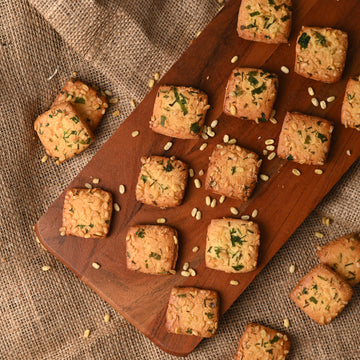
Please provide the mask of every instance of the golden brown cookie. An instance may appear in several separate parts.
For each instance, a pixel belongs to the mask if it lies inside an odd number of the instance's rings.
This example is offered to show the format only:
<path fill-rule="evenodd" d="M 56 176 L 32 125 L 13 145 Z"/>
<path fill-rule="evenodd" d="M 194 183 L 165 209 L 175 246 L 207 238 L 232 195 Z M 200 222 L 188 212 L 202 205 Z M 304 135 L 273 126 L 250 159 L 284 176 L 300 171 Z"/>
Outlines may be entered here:
<path fill-rule="evenodd" d="M 341 122 L 345 127 L 349 127 L 360 131 L 360 76 L 354 76 L 349 79 L 346 87 L 345 94 L 342 106 L 341 115 Z"/>

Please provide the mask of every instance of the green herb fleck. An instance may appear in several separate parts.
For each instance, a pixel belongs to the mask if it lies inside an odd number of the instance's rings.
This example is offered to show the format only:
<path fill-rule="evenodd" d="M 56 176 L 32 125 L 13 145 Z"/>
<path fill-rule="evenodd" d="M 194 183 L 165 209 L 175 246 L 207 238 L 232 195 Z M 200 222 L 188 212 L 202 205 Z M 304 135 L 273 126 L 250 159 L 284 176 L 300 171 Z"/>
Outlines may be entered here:
<path fill-rule="evenodd" d="M 171 172 L 174 168 L 174 167 L 170 161 L 169 159 L 166 166 L 163 166 L 163 169 L 167 172 Z"/>
<path fill-rule="evenodd" d="M 273 344 L 280 340 L 280 337 L 277 335 L 275 335 L 274 338 L 269 341 L 271 345 L 272 344 Z"/>
<path fill-rule="evenodd" d="M 147 176 L 143 175 L 141 175 L 141 179 L 145 184 L 147 181 Z"/>
<path fill-rule="evenodd" d="M 231 169 L 232 174 L 233 176 L 236 172 L 236 168 L 234 165 Z"/>
<path fill-rule="evenodd" d="M 187 328 L 186 333 L 191 334 L 192 334 L 192 329 L 191 328 Z"/>
<path fill-rule="evenodd" d="M 283 22 L 284 22 L 290 19 L 290 15 L 286 15 L 282 17 L 281 20 Z"/>
<path fill-rule="evenodd" d="M 145 234 L 145 230 L 142 228 L 141 228 L 137 230 L 135 234 L 137 236 L 141 238 L 144 238 Z"/>
<path fill-rule="evenodd" d="M 209 319 L 213 319 L 214 315 L 214 313 L 213 313 L 207 312 L 209 313 L 205 313 L 205 314 Z"/>
<path fill-rule="evenodd" d="M 235 265 L 237 266 L 232 266 L 232 267 L 235 271 L 239 271 L 244 268 L 244 265 Z"/>
<path fill-rule="evenodd" d="M 199 124 L 199 120 L 198 122 L 192 123 L 190 127 L 190 131 L 194 133 L 195 134 L 199 134 L 199 133 L 201 129 Z"/>
<path fill-rule="evenodd" d="M 262 117 L 258 118 L 259 123 L 260 122 L 266 122 L 267 120 L 264 113 L 262 111 L 261 116 Z"/>
<path fill-rule="evenodd" d="M 251 92 L 253 96 L 256 94 L 261 94 L 265 89 L 266 91 L 266 86 L 264 82 L 260 87 L 253 89 Z"/>
<path fill-rule="evenodd" d="M 256 12 L 253 12 L 249 14 L 251 18 L 252 17 L 260 15 L 260 12 L 258 11 L 254 11 Z"/>
<path fill-rule="evenodd" d="M 309 300 L 310 301 L 314 303 L 315 304 L 319 303 L 317 302 L 319 301 L 315 298 L 314 297 L 310 297 Z"/>
<path fill-rule="evenodd" d="M 160 260 L 161 259 L 161 255 L 154 252 L 151 252 L 149 255 L 150 259 L 152 257 L 157 260 Z"/>
<path fill-rule="evenodd" d="M 76 96 L 74 103 L 78 103 L 85 104 L 85 98 L 77 97 Z"/>
<path fill-rule="evenodd" d="M 186 296 L 186 294 L 179 294 L 176 296 L 183 298 L 187 297 Z"/>
<path fill-rule="evenodd" d="M 307 135 L 304 142 L 306 144 L 310 144 L 311 137 L 308 135 Z"/>
<path fill-rule="evenodd" d="M 308 46 L 310 39 L 310 37 L 307 33 L 303 32 L 298 41 L 298 45 L 299 44 L 301 49 L 306 49 Z"/>
<path fill-rule="evenodd" d="M 315 32 L 315 35 L 317 39 L 315 40 L 323 46 L 327 45 L 326 44 L 326 40 L 325 36 L 321 35 L 319 32 Z"/>
<path fill-rule="evenodd" d="M 286 159 L 290 161 L 294 160 L 293 156 L 290 154 L 289 154 Z"/>
<path fill-rule="evenodd" d="M 173 89 L 175 97 L 175 102 L 169 105 L 172 106 L 173 106 L 176 101 L 180 106 L 181 110 L 185 116 L 188 112 L 188 111 L 185 105 L 186 103 L 186 99 L 181 93 L 179 97 L 179 94 L 176 87 L 173 87 Z M 181 100 L 180 98 L 181 95 Z"/>
<path fill-rule="evenodd" d="M 321 141 L 323 143 L 327 141 L 328 141 L 328 139 L 324 134 L 317 132 L 317 136 Z"/>
<path fill-rule="evenodd" d="M 160 125 L 164 127 L 165 125 L 166 117 L 162 115 L 161 118 Z"/>

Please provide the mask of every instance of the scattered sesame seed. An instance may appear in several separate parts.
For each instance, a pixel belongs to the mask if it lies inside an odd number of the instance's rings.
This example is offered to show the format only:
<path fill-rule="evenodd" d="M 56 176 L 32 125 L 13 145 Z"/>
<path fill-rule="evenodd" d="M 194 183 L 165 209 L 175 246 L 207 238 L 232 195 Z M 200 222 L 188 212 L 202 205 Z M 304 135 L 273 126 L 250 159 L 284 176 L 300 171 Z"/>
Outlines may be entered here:
<path fill-rule="evenodd" d="M 66 228 L 64 227 L 60 227 L 59 229 L 59 233 L 60 232 L 66 231 Z"/>
<path fill-rule="evenodd" d="M 66 232 L 64 231 L 60 232 L 61 237 L 62 236 L 65 236 Z M 40 243 L 40 242 L 39 241 L 39 243 Z"/>
<path fill-rule="evenodd" d="M 124 194 L 126 190 L 124 185 L 122 183 L 119 187 L 119 190 L 120 194 Z"/>
<path fill-rule="evenodd" d="M 200 210 L 198 210 L 196 214 L 196 220 L 200 220 L 202 218 L 202 214 Z"/>
<path fill-rule="evenodd" d="M 203 176 L 204 175 L 204 171 L 205 170 L 201 169 L 199 171 L 199 176 Z"/>
<path fill-rule="evenodd" d="M 230 283 L 230 285 L 236 286 L 240 284 L 239 283 L 237 280 L 231 280 Z"/>
<path fill-rule="evenodd" d="M 238 61 L 238 56 L 233 56 L 231 60 L 231 63 L 234 63 Z"/>
<path fill-rule="evenodd" d="M 230 210 L 231 213 L 235 215 L 238 215 L 239 213 L 238 209 L 234 207 L 231 207 Z"/>
<path fill-rule="evenodd" d="M 280 69 L 283 73 L 288 74 L 289 72 L 289 68 L 288 68 L 285 66 L 281 66 L 281 69 Z"/>
<path fill-rule="evenodd" d="M 322 224 L 327 225 L 325 226 L 329 226 L 331 223 L 331 219 L 328 217 L 322 217 Z"/>
<path fill-rule="evenodd" d="M 88 329 L 87 328 L 84 332 L 83 336 L 85 337 L 83 338 L 88 338 L 90 334 L 90 330 Z"/>
<path fill-rule="evenodd" d="M 218 124 L 218 119 L 217 121 L 216 119 L 212 121 L 210 126 L 212 127 L 210 128 L 215 128 Z"/>
<path fill-rule="evenodd" d="M 202 132 L 201 136 L 204 140 L 208 140 L 209 137 L 208 136 L 205 132 Z"/>
<path fill-rule="evenodd" d="M 154 80 L 157 81 L 160 79 L 160 75 L 157 71 L 154 75 Z"/>
<path fill-rule="evenodd" d="M 236 111 L 237 113 L 236 108 L 234 105 L 233 106 L 232 104 L 230 108 L 230 112 L 232 115 L 236 115 Z"/>
<path fill-rule="evenodd" d="M 248 215 L 242 215 L 241 218 L 243 220 L 249 220 L 250 218 L 250 216 Z"/>
<path fill-rule="evenodd" d="M 315 237 L 319 238 L 323 238 L 324 236 L 324 234 L 320 232 L 316 232 L 314 233 Z"/>
<path fill-rule="evenodd" d="M 189 263 L 187 262 L 185 262 L 183 266 L 183 270 L 187 271 L 189 268 Z"/>
<path fill-rule="evenodd" d="M 115 110 L 117 111 L 114 111 L 112 115 L 114 116 L 112 117 L 116 117 L 120 115 L 120 111 L 119 110 Z"/>
<path fill-rule="evenodd" d="M 131 99 L 130 102 L 131 107 L 134 108 L 136 107 L 136 103 L 135 100 Z"/>
<path fill-rule="evenodd" d="M 346 152 L 347 155 L 350 156 L 352 155 L 352 152 L 349 148 Z"/>
<path fill-rule="evenodd" d="M 209 74 L 206 78 L 206 80 L 209 80 L 210 79 L 210 75 Z"/>
<path fill-rule="evenodd" d="M 225 134 L 223 138 L 223 142 L 226 143 L 228 143 L 230 139 L 229 135 L 227 134 Z"/>
<path fill-rule="evenodd" d="M 189 170 L 189 175 L 190 177 L 194 177 L 195 174 L 193 169 L 191 167 Z"/>
<path fill-rule="evenodd" d="M 104 318 L 104 322 L 106 322 L 106 323 L 110 321 L 110 314 L 105 314 Z"/>
<path fill-rule="evenodd" d="M 92 265 L 93 268 L 97 270 L 100 269 L 101 266 L 99 266 L 101 265 L 95 262 L 93 262 Z"/>
<path fill-rule="evenodd" d="M 193 247 L 192 252 L 196 253 L 197 251 L 198 253 L 199 248 L 200 247 L 197 246 Z"/>
<path fill-rule="evenodd" d="M 315 174 L 321 175 L 322 173 L 323 175 L 323 170 L 321 169 L 316 169 L 314 170 Z"/>
<path fill-rule="evenodd" d="M 204 143 L 200 146 L 199 150 L 202 151 L 206 149 L 207 145 L 207 143 Z"/>
<path fill-rule="evenodd" d="M 301 174 L 301 172 L 297 169 L 292 169 L 292 173 L 297 176 L 300 176 Z"/>
<path fill-rule="evenodd" d="M 190 273 L 187 271 L 181 271 L 181 276 L 188 277 L 190 276 Z"/>
<path fill-rule="evenodd" d="M 92 185 L 89 183 L 85 183 L 84 186 L 88 189 L 92 189 Z"/>
<path fill-rule="evenodd" d="M 154 79 L 150 79 L 148 83 L 149 88 L 152 88 L 153 87 L 155 83 Z"/>
<path fill-rule="evenodd" d="M 269 180 L 269 176 L 265 174 L 260 174 L 260 179 L 266 182 L 267 181 Z"/>
<path fill-rule="evenodd" d="M 273 117 L 270 117 L 270 122 L 274 124 L 277 124 L 277 120 Z"/>
<path fill-rule="evenodd" d="M 327 106 L 326 101 L 322 100 L 321 102 L 320 100 L 320 105 L 321 109 L 326 109 Z"/>
<path fill-rule="evenodd" d="M 48 156 L 46 155 L 45 155 L 41 158 L 41 162 L 44 163 L 48 160 Z"/>
<path fill-rule="evenodd" d="M 265 157 L 268 153 L 268 150 L 264 149 L 263 151 L 263 155 L 265 155 Z"/>
<path fill-rule="evenodd" d="M 133 136 L 131 137 L 137 137 L 139 135 L 139 131 L 135 130 L 137 131 L 133 131 L 131 135 Z"/>
<path fill-rule="evenodd" d="M 253 218 L 257 217 L 258 213 L 258 210 L 256 209 L 254 209 L 251 215 L 252 219 Z"/>
<path fill-rule="evenodd" d="M 113 207 L 116 212 L 119 212 L 120 211 L 120 207 L 119 204 L 115 203 L 114 203 Z"/>
<path fill-rule="evenodd" d="M 46 272 L 46 271 L 50 270 L 51 267 L 47 265 L 43 266 L 42 267 L 42 271 Z"/>
<path fill-rule="evenodd" d="M 169 273 L 174 275 L 175 273 L 176 275 L 176 270 L 172 269 L 168 271 L 170 272 Z"/>
<path fill-rule="evenodd" d="M 228 143 L 229 145 L 236 144 L 237 140 L 234 138 L 233 138 L 229 140 Z"/>
<path fill-rule="evenodd" d="M 295 265 L 291 265 L 289 268 L 289 272 L 292 273 L 296 272 L 295 271 Z"/>
<path fill-rule="evenodd" d="M 196 34 L 195 36 L 196 38 L 200 35 L 202 31 L 200 29 Z"/>
<path fill-rule="evenodd" d="M 100 181 L 100 179 L 98 178 L 94 178 L 92 182 L 95 184 L 98 184 Z"/>
<path fill-rule="evenodd" d="M 310 96 L 314 96 L 315 94 L 315 93 L 312 87 L 308 87 L 308 93 Z"/>
<path fill-rule="evenodd" d="M 267 145 L 266 148 L 268 151 L 274 151 L 275 150 L 275 146 L 273 145 Z"/>
<path fill-rule="evenodd" d="M 319 103 L 318 99 L 314 97 L 314 98 L 311 99 L 312 104 L 316 107 L 320 104 Z"/>
<path fill-rule="evenodd" d="M 265 145 L 270 145 L 274 144 L 275 140 L 273 139 L 268 139 L 266 140 L 265 141 Z"/>
<path fill-rule="evenodd" d="M 178 244 L 178 239 L 174 234 L 173 238 L 175 246 L 176 245 Z"/>
<path fill-rule="evenodd" d="M 206 110 L 210 109 L 211 106 L 208 104 L 205 106 L 204 105 L 204 110 Z"/>
<path fill-rule="evenodd" d="M 166 218 L 159 218 L 155 221 L 157 221 L 157 223 L 161 224 L 166 223 Z"/>
<path fill-rule="evenodd" d="M 326 101 L 329 103 L 333 102 L 336 98 L 335 96 L 331 96 L 329 97 L 328 97 Z"/>
<path fill-rule="evenodd" d="M 212 131 L 211 127 L 208 127 L 207 130 L 207 134 L 209 137 L 213 137 L 217 134 L 213 131 Z"/>
<path fill-rule="evenodd" d="M 194 277 L 195 275 L 196 277 L 196 271 L 193 269 L 191 268 L 187 271 L 189 271 L 190 275 Z"/>
<path fill-rule="evenodd" d="M 290 324 L 289 319 L 285 318 L 284 321 L 284 327 L 289 328 Z"/>
<path fill-rule="evenodd" d="M 276 155 L 276 153 L 275 152 L 271 152 L 268 156 L 267 159 L 270 160 L 274 159 Z"/>
<path fill-rule="evenodd" d="M 195 217 L 198 210 L 196 207 L 192 209 L 191 216 L 194 217 Z"/>
<path fill-rule="evenodd" d="M 213 208 L 216 206 L 217 202 L 218 201 L 214 198 L 214 200 L 213 198 L 210 205 L 212 209 Z"/>
<path fill-rule="evenodd" d="M 168 141 L 164 147 L 164 150 L 167 151 L 172 147 L 173 144 L 170 140 L 169 143 Z"/>
<path fill-rule="evenodd" d="M 115 104 L 118 103 L 119 99 L 117 97 L 113 97 L 109 99 L 109 103 L 111 104 Z"/>
<path fill-rule="evenodd" d="M 206 196 L 205 201 L 206 205 L 209 206 L 210 206 L 211 202 L 211 200 L 210 196 Z"/>
<path fill-rule="evenodd" d="M 223 195 L 222 195 L 219 200 L 220 205 L 221 204 L 225 201 L 226 197 Z"/>
<path fill-rule="evenodd" d="M 201 184 L 200 180 L 196 178 L 195 180 L 194 178 L 194 181 L 195 187 L 199 189 L 200 187 L 201 189 Z"/>

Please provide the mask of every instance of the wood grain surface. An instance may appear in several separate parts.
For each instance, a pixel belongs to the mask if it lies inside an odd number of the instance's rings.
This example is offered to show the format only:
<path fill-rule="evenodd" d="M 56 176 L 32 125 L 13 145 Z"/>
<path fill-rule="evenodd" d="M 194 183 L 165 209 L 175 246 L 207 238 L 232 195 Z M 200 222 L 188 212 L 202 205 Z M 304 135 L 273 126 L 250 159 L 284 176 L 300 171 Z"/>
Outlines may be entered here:
<path fill-rule="evenodd" d="M 226 311 L 357 158 L 360 153 L 360 133 L 340 126 L 340 109 L 348 76 L 360 73 L 360 22 L 354 20 L 360 13 L 360 8 L 357 0 L 336 1 L 294 0 L 293 23 L 290 44 L 270 45 L 239 39 L 236 32 L 237 15 L 240 0 L 231 0 L 191 45 L 158 84 L 172 84 L 198 87 L 205 91 L 212 106 L 207 115 L 206 123 L 219 119 L 215 137 L 207 140 L 208 148 L 202 152 L 198 149 L 204 141 L 171 139 L 175 145 L 166 153 L 163 148 L 170 138 L 151 132 L 148 126 L 157 89 L 157 85 L 72 182 L 68 187 L 81 187 L 96 177 L 101 179 L 99 187 L 112 192 L 122 211 L 114 213 L 109 237 L 105 239 L 86 239 L 60 236 L 64 193 L 55 201 L 37 223 L 36 230 L 39 238 L 45 247 L 128 320 L 162 349 L 172 354 L 186 356 L 200 343 L 201 337 L 167 334 L 164 324 L 168 297 L 173 286 L 193 286 L 217 290 L 221 298 L 221 314 Z M 230 199 L 212 209 L 204 204 L 206 195 L 219 198 L 202 188 L 196 189 L 192 180 L 189 181 L 183 205 L 177 208 L 163 210 L 138 203 L 135 198 L 135 186 L 140 167 L 140 157 L 144 155 L 173 155 L 186 162 L 198 173 L 200 169 L 207 169 L 209 155 L 225 134 L 236 137 L 240 145 L 262 154 L 265 139 L 272 138 L 277 140 L 286 111 L 298 111 L 327 118 L 336 124 L 328 162 L 322 167 L 324 175 L 315 175 L 314 166 L 300 165 L 276 158 L 270 161 L 265 158 L 260 172 L 270 175 L 269 182 L 259 182 L 251 199 L 243 204 Z M 247 274 L 229 274 L 205 268 L 204 253 L 207 227 L 211 219 L 231 215 L 230 206 L 239 207 L 240 215 L 249 214 L 256 208 L 260 212 L 256 219 L 261 229 L 261 241 L 258 270 Z M 296 37 L 302 25 L 329 26 L 345 30 L 349 35 L 349 48 L 344 75 L 339 83 L 328 85 L 300 77 L 293 72 Z M 275 125 L 269 122 L 258 124 L 226 116 L 222 112 L 225 84 L 234 66 L 259 67 L 279 75 L 279 91 L 275 106 L 279 123 Z M 158 217 L 166 217 L 168 225 L 178 228 L 180 249 L 176 276 L 153 276 L 126 270 L 125 238 L 128 227 L 134 224 L 155 224 Z M 314 107 L 307 92 L 308 85 L 313 87 L 319 100 L 334 95 L 337 99 L 325 110 Z M 183 278 L 179 272 L 186 261 L 197 271 L 197 277 Z M 195 220 L 190 214 L 194 206 L 204 213 L 200 221 Z M 287 76 L 279 70 L 283 64 L 291 70 Z M 125 184 L 127 191 L 121 196 L 118 189 L 120 184 Z M 301 171 L 302 176 L 294 176 L 291 170 L 296 167 Z M 101 269 L 95 270 L 91 265 L 93 261 L 101 264 Z M 229 61 L 234 55 L 240 56 L 236 65 Z M 131 132 L 138 129 L 141 135 L 132 139 Z M 228 283 L 233 278 L 241 284 L 233 287 Z M 346 149 L 351 149 L 353 156 L 346 156 Z M 201 249 L 196 253 L 191 252 L 195 245 Z M 199 178 L 204 184 L 205 175 Z"/>

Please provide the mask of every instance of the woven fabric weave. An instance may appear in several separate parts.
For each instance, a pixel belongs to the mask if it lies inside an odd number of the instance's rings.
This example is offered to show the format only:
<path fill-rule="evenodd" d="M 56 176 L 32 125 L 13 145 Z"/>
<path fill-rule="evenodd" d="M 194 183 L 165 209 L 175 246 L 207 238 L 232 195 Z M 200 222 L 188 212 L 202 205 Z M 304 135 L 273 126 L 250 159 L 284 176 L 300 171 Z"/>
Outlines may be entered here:
<path fill-rule="evenodd" d="M 190 41 L 215 15 L 220 6 L 216 0 L 139 0 L 135 1 L 97 0 L 0 0 L 0 129 L 2 136 L 0 147 L 0 302 L 0 359 L 176 359 L 159 349 L 37 243 L 32 228 L 36 221 L 131 112 L 130 99 L 139 103 L 148 91 L 147 83 L 155 72 L 165 73 L 187 47 Z M 248 322 L 254 321 L 288 332 L 292 340 L 291 360 L 360 360 L 359 312 L 360 292 L 356 287 L 353 299 L 340 316 L 328 326 L 322 327 L 314 323 L 291 302 L 288 295 L 301 276 L 317 263 L 315 247 L 348 232 L 359 231 L 358 216 L 360 209 L 360 164 L 359 159 L 333 190 L 297 230 L 276 256 L 234 304 L 221 320 L 218 334 L 212 339 L 204 340 L 188 358 L 196 360 L 214 359 L 228 360 L 234 357 L 240 336 Z M 119 99 L 119 103 L 111 107 L 96 132 L 97 140 L 86 152 L 59 167 L 53 161 L 41 162 L 44 151 L 33 131 L 33 123 L 37 115 L 48 109 L 60 88 L 74 72 L 84 81 L 110 91 Z M 321 218 L 324 214 L 334 219 L 330 227 L 321 224 Z M 313 235 L 316 230 L 327 234 L 324 239 L 316 239 Z M 290 329 L 283 327 L 283 318 L 290 318 Z M 296 265 L 296 274 L 290 274 L 288 270 L 291 263 Z M 91 330 L 90 337 L 86 339 L 82 336 L 86 328 Z M 103 318 L 106 313 L 111 315 L 110 323 L 105 323 Z M 50 265 L 50 270 L 45 272 L 40 269 L 45 265 Z M 111 116 L 115 110 L 120 110 L 120 116 Z"/>

